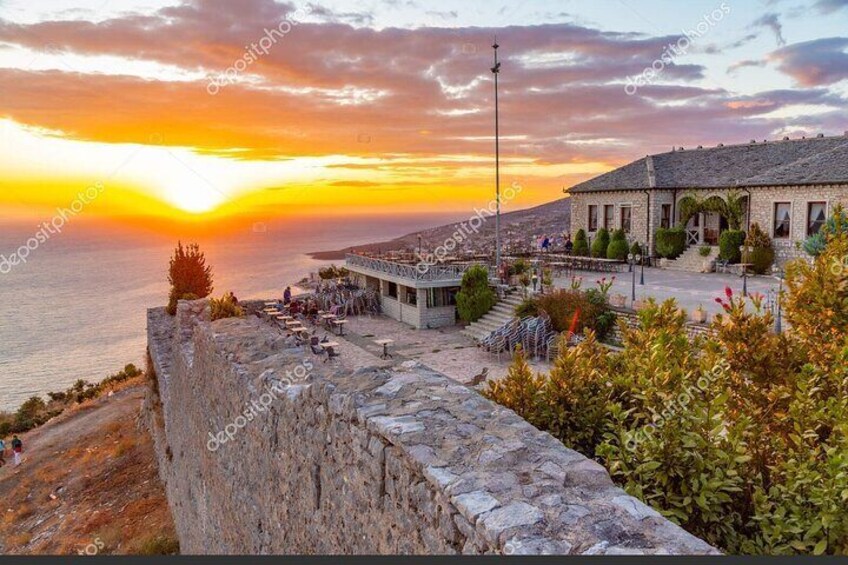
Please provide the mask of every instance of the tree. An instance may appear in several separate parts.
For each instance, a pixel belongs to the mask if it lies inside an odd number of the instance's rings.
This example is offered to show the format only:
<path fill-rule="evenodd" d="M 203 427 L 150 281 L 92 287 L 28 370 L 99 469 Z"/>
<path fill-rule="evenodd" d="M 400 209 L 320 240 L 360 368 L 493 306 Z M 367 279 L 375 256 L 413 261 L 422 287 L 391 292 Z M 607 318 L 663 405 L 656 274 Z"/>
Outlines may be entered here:
<path fill-rule="evenodd" d="M 465 272 L 462 279 L 461 288 L 456 297 L 457 308 L 460 318 L 468 323 L 477 321 L 488 312 L 496 302 L 495 292 L 489 287 L 489 277 L 488 270 L 480 265 L 474 265 Z"/>
<path fill-rule="evenodd" d="M 168 278 L 171 288 L 167 312 L 173 316 L 176 312 L 177 300 L 191 298 L 196 299 L 208 297 L 213 289 L 213 277 L 211 267 L 206 264 L 205 254 L 200 249 L 198 243 L 190 244 L 185 247 L 179 242 L 170 261 Z"/>
<path fill-rule="evenodd" d="M 583 229 L 579 229 L 575 236 L 573 250 L 573 256 L 583 257 L 588 256 L 590 251 L 587 238 L 586 233 Z"/>
<path fill-rule="evenodd" d="M 625 261 L 628 255 L 629 249 L 623 229 L 619 229 L 614 231 L 610 242 L 607 249 L 606 256 L 607 258 L 621 261 Z"/>
<path fill-rule="evenodd" d="M 595 238 L 592 243 L 591 252 L 592 257 L 597 258 L 606 258 L 607 254 L 607 250 L 610 242 L 610 236 L 608 230 L 601 228 L 597 233 Z"/>
<path fill-rule="evenodd" d="M 775 258 L 775 254 L 770 237 L 761 228 L 758 223 L 753 223 L 745 241 L 745 246 L 753 248 L 748 257 L 742 257 L 748 262 L 752 264 L 752 270 L 757 274 L 766 274 L 772 266 Z"/>

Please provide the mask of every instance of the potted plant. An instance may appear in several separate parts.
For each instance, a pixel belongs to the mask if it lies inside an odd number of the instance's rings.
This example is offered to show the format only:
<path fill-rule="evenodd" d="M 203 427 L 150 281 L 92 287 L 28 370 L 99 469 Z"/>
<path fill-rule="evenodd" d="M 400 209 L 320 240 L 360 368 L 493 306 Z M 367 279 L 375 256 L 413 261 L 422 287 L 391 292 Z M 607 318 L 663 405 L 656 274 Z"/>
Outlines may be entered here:
<path fill-rule="evenodd" d="M 714 261 L 710 258 L 712 254 L 712 247 L 708 246 L 701 246 L 699 249 L 699 255 L 703 260 L 702 265 L 701 272 L 706 273 L 712 272 L 714 267 Z"/>
<path fill-rule="evenodd" d="M 531 283 L 531 279 L 530 274 L 525 272 L 519 276 L 519 281 L 523 289 L 523 295 L 525 299 L 528 293 L 528 289 Z"/>
<path fill-rule="evenodd" d="M 692 312 L 692 321 L 696 323 L 702 324 L 706 323 L 707 319 L 707 313 L 703 306 L 699 304 L 697 308 Z"/>

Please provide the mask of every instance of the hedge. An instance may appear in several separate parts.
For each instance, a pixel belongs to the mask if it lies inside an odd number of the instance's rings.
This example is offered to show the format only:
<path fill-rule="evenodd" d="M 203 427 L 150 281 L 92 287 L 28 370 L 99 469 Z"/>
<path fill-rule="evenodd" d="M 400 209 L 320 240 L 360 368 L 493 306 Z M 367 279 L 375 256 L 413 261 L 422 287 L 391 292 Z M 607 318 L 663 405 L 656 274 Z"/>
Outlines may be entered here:
<path fill-rule="evenodd" d="M 660 257 L 668 259 L 674 259 L 681 255 L 685 249 L 686 237 L 686 233 L 684 229 L 679 227 L 673 228 L 660 228 L 656 233 L 656 247 L 657 253 Z"/>

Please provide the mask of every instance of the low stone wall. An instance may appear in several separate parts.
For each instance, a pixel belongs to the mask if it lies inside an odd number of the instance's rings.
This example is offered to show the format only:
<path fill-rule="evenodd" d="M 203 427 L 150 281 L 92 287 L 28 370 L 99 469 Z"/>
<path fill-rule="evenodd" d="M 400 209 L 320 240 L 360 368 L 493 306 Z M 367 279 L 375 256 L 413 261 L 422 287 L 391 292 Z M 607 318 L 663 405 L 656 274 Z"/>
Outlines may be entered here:
<path fill-rule="evenodd" d="M 713 548 L 662 518 L 659 514 L 613 485 L 604 467 L 565 447 L 548 434 L 540 432 L 512 412 L 481 397 L 477 392 L 411 362 L 388 371 L 370 368 L 336 373 L 323 364 L 311 368 L 312 360 L 279 333 L 253 316 L 208 323 L 203 302 L 181 302 L 175 319 L 158 309 L 148 312 L 149 349 L 158 385 L 158 396 L 147 403 L 157 454 L 183 552 L 205 554 L 268 553 L 291 554 L 504 554 L 620 554 L 715 553 Z"/>
<path fill-rule="evenodd" d="M 686 323 L 685 329 L 689 338 L 693 339 L 698 336 L 706 337 L 715 334 L 709 323 L 698 323 L 690 321 Z M 637 313 L 633 310 L 614 307 L 610 308 L 615 312 L 617 319 L 623 321 L 627 327 L 633 329 L 638 327 L 639 323 Z M 608 338 L 615 343 L 621 343 L 621 332 L 617 323 L 610 332 Z"/>

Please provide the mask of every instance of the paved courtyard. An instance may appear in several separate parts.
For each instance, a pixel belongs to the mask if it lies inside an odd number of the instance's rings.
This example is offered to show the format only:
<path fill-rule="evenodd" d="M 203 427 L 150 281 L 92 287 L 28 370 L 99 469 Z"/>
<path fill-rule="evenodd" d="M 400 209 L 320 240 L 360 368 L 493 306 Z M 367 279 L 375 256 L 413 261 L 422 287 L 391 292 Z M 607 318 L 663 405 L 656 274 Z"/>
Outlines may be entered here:
<path fill-rule="evenodd" d="M 458 326 L 432 330 L 417 330 L 405 324 L 383 316 L 349 317 L 344 337 L 333 337 L 326 331 L 318 333 L 322 336 L 326 334 L 341 345 L 337 348 L 342 357 L 334 362 L 354 370 L 366 366 L 389 366 L 411 360 L 416 361 L 461 383 L 467 384 L 484 369 L 488 368 L 489 379 L 498 379 L 506 375 L 511 359 L 508 353 L 501 354 L 500 358 L 477 347 L 473 340 L 459 333 L 462 328 Z M 382 347 L 373 342 L 382 339 L 395 340 L 389 347 L 393 359 L 381 360 Z M 531 360 L 530 365 L 537 371 L 549 371 L 550 365 L 543 360 Z"/>
<path fill-rule="evenodd" d="M 737 275 L 717 273 L 704 274 L 674 271 L 655 268 L 645 268 L 645 286 L 640 285 L 641 269 L 636 270 L 636 299 L 652 297 L 661 302 L 669 298 L 674 298 L 680 306 L 689 312 L 694 310 L 700 305 L 711 314 L 721 312 L 721 308 L 714 300 L 718 297 L 725 298 L 725 287 L 729 287 L 737 294 L 741 295 L 743 287 L 743 279 Z M 593 287 L 596 281 L 603 277 L 609 278 L 615 276 L 616 280 L 610 294 L 622 294 L 627 296 L 629 308 L 632 289 L 632 274 L 627 271 L 615 274 L 577 271 L 576 276 L 583 276 L 583 289 Z M 770 290 L 777 291 L 779 283 L 776 278 L 761 276 L 748 276 L 748 294 L 759 293 L 767 295 Z M 569 288 L 571 284 L 570 277 L 555 278 L 554 285 L 559 288 Z"/>
<path fill-rule="evenodd" d="M 461 383 L 467 384 L 484 369 L 488 368 L 489 380 L 502 378 L 507 372 L 511 359 L 509 354 L 493 355 L 476 346 L 474 341 L 460 333 L 460 326 L 431 330 L 417 330 L 405 324 L 383 316 L 349 317 L 344 337 L 332 336 L 328 330 L 320 330 L 319 335 L 326 335 L 339 344 L 338 350 L 341 355 L 333 364 L 352 370 L 367 366 L 380 366 L 387 367 L 409 361 L 416 361 Z M 741 294 L 743 280 L 738 276 L 726 274 L 701 274 L 645 268 L 645 286 L 639 285 L 639 271 L 636 280 L 636 299 L 652 296 L 660 301 L 673 298 L 688 311 L 694 310 L 699 304 L 712 313 L 720 312 L 721 308 L 713 299 L 725 296 L 725 287 L 729 286 L 737 293 Z M 748 289 L 750 293 L 766 293 L 777 288 L 778 280 L 768 277 L 749 277 Z M 623 294 L 631 298 L 632 274 L 618 272 L 611 294 Z M 576 273 L 583 278 L 583 288 L 594 286 L 596 280 L 612 275 L 590 272 Z M 374 342 L 381 339 L 394 340 L 388 349 L 394 358 L 381 359 L 382 347 Z M 547 373 L 551 367 L 544 359 L 535 360 L 529 361 L 534 370 Z M 565 288 L 570 287 L 570 278 L 563 277 L 555 279 L 555 286 Z"/>

